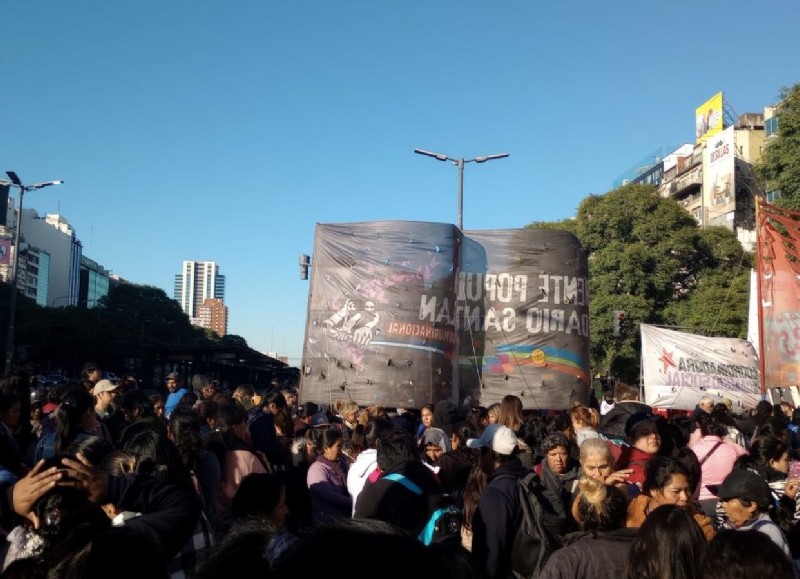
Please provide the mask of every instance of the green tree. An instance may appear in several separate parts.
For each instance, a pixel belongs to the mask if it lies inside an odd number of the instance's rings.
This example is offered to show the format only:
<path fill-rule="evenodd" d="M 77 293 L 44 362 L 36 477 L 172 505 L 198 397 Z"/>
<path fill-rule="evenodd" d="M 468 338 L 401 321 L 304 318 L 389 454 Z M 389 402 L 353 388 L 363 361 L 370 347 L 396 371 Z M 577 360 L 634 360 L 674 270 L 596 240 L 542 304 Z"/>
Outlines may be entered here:
<path fill-rule="evenodd" d="M 776 136 L 768 141 L 761 159 L 754 167 L 755 172 L 761 181 L 761 185 L 766 192 L 781 191 L 781 197 L 777 203 L 782 206 L 796 211 L 800 211 L 800 83 L 790 88 L 782 90 L 776 112 L 778 123 L 778 131 Z"/>
<path fill-rule="evenodd" d="M 701 230 L 693 217 L 674 200 L 661 197 L 655 188 L 649 185 L 629 184 L 602 195 L 589 196 L 580 204 L 576 219 L 545 225 L 549 227 L 565 225 L 577 236 L 589 254 L 591 359 L 594 372 L 607 372 L 632 382 L 638 378 L 640 365 L 640 343 L 638 324 L 645 323 L 675 326 L 691 332 L 740 337 L 746 331 L 747 283 L 751 258 L 742 248 L 731 231 L 718 227 Z M 626 319 L 619 336 L 613 336 L 614 314 L 617 310 L 624 311 Z"/>

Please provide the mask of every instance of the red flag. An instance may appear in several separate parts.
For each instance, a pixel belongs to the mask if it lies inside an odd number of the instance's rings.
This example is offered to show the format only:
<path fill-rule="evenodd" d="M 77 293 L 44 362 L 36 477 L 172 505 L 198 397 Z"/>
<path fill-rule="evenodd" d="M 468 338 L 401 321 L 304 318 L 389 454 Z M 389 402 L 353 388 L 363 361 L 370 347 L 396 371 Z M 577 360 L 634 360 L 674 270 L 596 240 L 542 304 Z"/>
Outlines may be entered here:
<path fill-rule="evenodd" d="M 765 389 L 800 385 L 800 213 L 777 207 L 758 199 L 759 206 L 757 225 L 757 269 L 758 273 L 760 330 L 759 334 L 762 384 Z"/>

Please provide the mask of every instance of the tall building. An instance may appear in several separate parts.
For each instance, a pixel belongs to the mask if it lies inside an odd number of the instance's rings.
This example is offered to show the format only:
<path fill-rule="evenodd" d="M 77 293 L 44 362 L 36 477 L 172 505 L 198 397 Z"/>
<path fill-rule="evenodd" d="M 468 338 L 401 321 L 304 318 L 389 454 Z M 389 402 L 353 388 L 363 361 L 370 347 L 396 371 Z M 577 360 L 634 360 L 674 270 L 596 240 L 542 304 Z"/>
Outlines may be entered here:
<path fill-rule="evenodd" d="M 227 335 L 228 319 L 228 308 L 224 304 L 223 300 L 218 299 L 207 298 L 203 302 L 199 309 L 199 325 L 206 328 L 209 328 L 221 337 Z"/>
<path fill-rule="evenodd" d="M 183 261 L 182 273 L 175 275 L 174 298 L 180 305 L 182 309 L 190 318 L 193 324 L 202 325 L 200 319 L 200 309 L 205 299 L 212 299 L 224 301 L 225 285 L 225 276 L 219 274 L 219 267 L 215 261 Z"/>
<path fill-rule="evenodd" d="M 22 209 L 22 236 L 28 245 L 39 249 L 39 276 L 44 279 L 41 260 L 42 251 L 49 255 L 49 270 L 46 277 L 47 285 L 46 298 L 47 306 L 56 307 L 77 306 L 79 300 L 80 278 L 80 269 L 82 253 L 82 245 L 75 232 L 64 217 L 57 214 L 48 214 L 42 218 L 32 209 Z M 20 263 L 20 275 L 29 268 L 27 263 L 24 270 L 21 258 Z M 25 287 L 33 287 L 30 283 Z M 26 288 L 26 293 L 30 295 Z"/>

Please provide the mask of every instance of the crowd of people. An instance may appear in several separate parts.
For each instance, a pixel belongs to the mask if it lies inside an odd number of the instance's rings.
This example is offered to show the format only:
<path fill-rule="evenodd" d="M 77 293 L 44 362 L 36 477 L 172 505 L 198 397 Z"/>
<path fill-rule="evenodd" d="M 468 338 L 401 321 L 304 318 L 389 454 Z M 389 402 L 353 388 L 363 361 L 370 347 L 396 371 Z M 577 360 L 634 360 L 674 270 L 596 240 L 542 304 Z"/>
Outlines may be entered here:
<path fill-rule="evenodd" d="M 567 411 L 524 410 L 521 399 L 511 394 L 492 406 L 466 406 L 443 400 L 415 409 L 364 406 L 343 399 L 326 406 L 299 401 L 297 390 L 239 384 L 228 388 L 206 376 L 169 373 L 159 391 L 142 390 L 133 380 L 103 381 L 95 364 L 88 364 L 82 381 L 39 390 L 20 374 L 0 381 L 0 531 L 4 534 L 0 578 L 145 577 L 291 577 L 316 575 L 496 578 L 680 578 L 797 577 L 800 558 L 800 510 L 796 500 L 800 477 L 800 410 L 763 401 L 754 409 L 735 411 L 729 401 L 705 396 L 693 412 L 661 413 L 638 401 L 638 388 L 618 382 L 612 399 L 575 404 Z"/>

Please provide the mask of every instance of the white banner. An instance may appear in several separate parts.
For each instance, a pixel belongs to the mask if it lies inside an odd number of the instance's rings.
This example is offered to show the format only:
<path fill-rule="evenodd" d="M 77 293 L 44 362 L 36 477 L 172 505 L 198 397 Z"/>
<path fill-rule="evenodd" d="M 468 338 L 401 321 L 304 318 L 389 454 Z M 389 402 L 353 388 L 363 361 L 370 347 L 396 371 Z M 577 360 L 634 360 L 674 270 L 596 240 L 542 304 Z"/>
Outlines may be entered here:
<path fill-rule="evenodd" d="M 725 398 L 732 400 L 734 413 L 746 408 L 753 408 L 760 401 L 759 368 L 756 351 L 748 341 L 732 338 L 708 337 L 659 328 L 641 323 L 642 355 L 642 369 L 646 403 L 657 408 L 693 409 L 704 395 L 709 394 L 719 403 Z"/>

